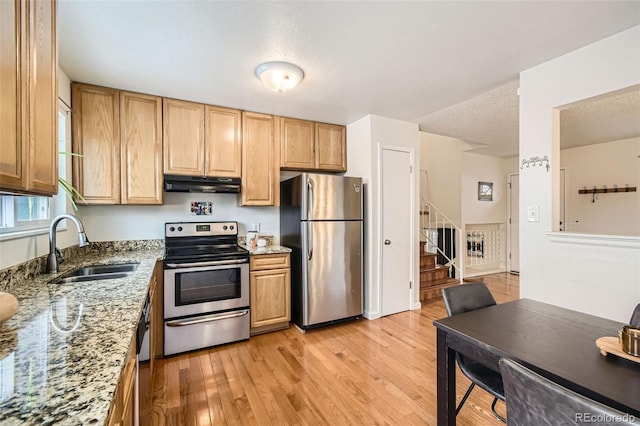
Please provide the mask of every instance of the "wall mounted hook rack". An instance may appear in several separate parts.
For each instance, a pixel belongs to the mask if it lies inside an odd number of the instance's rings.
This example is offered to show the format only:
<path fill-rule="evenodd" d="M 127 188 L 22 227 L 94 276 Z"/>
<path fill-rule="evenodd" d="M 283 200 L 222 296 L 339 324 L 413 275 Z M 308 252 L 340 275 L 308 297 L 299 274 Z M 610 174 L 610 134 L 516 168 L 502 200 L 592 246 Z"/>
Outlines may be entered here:
<path fill-rule="evenodd" d="M 522 168 L 526 165 L 527 169 L 528 168 L 532 165 L 534 166 L 538 165 L 542 167 L 545 162 L 546 164 L 546 170 L 548 173 L 550 166 L 548 156 L 541 157 L 539 156 L 534 156 L 527 160 L 528 159 L 523 159 L 521 163 L 520 169 L 524 169 Z"/>

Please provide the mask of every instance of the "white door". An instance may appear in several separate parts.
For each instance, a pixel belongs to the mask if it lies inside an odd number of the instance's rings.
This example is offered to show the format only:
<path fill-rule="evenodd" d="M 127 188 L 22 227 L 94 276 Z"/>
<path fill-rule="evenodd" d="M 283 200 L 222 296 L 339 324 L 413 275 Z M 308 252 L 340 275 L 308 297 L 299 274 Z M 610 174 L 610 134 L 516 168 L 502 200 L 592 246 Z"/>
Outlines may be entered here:
<path fill-rule="evenodd" d="M 509 228 L 509 245 L 510 249 L 509 258 L 509 271 L 519 273 L 519 174 L 511 174 L 509 177 Z"/>
<path fill-rule="evenodd" d="M 559 231 L 566 231 L 565 204 L 565 169 L 560 169 L 560 189 L 559 187 L 560 195 L 559 218 Z"/>
<path fill-rule="evenodd" d="M 412 234 L 412 203 L 413 183 L 411 169 L 411 152 L 382 148 L 381 183 L 382 191 L 381 195 L 382 231 L 380 240 L 381 248 L 381 312 L 383 316 L 409 310 L 411 305 L 412 258 L 413 254 L 412 245 L 413 241 Z"/>

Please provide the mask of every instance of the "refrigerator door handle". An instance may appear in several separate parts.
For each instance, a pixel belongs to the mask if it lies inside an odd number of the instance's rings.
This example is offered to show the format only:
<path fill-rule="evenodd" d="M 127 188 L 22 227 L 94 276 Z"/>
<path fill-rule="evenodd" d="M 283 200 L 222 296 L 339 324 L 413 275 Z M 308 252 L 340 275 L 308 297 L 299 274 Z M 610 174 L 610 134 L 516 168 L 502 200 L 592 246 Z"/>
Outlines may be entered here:
<path fill-rule="evenodd" d="M 313 223 L 311 222 L 307 222 L 308 245 L 307 254 L 307 258 L 309 262 L 312 259 L 313 253 Z"/>
<path fill-rule="evenodd" d="M 308 177 L 307 186 L 307 220 L 309 221 L 313 220 L 313 197 L 314 183 L 313 179 L 309 178 Z"/>

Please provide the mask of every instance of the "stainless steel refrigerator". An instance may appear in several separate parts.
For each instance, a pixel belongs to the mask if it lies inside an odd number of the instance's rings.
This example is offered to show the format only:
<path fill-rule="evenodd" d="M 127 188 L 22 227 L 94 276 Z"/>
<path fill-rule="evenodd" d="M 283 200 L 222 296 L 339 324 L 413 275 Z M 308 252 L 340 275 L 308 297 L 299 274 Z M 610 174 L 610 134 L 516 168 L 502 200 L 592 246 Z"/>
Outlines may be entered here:
<path fill-rule="evenodd" d="M 291 305 L 292 321 L 302 330 L 357 318 L 363 314 L 363 187 L 361 178 L 313 173 L 304 173 L 298 176 L 281 182 L 280 228 L 281 244 L 291 248 Z"/>

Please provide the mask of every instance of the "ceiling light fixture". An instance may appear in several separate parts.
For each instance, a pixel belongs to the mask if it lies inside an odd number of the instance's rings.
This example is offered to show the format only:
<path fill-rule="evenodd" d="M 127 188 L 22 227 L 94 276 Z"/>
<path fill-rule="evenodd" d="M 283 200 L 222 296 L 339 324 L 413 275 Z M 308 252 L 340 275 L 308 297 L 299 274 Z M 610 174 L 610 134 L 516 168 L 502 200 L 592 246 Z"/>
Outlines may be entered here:
<path fill-rule="evenodd" d="M 256 69 L 256 76 L 270 89 L 279 92 L 283 92 L 296 86 L 304 77 L 304 73 L 301 68 L 293 64 L 285 62 L 267 62 L 259 65 Z"/>

